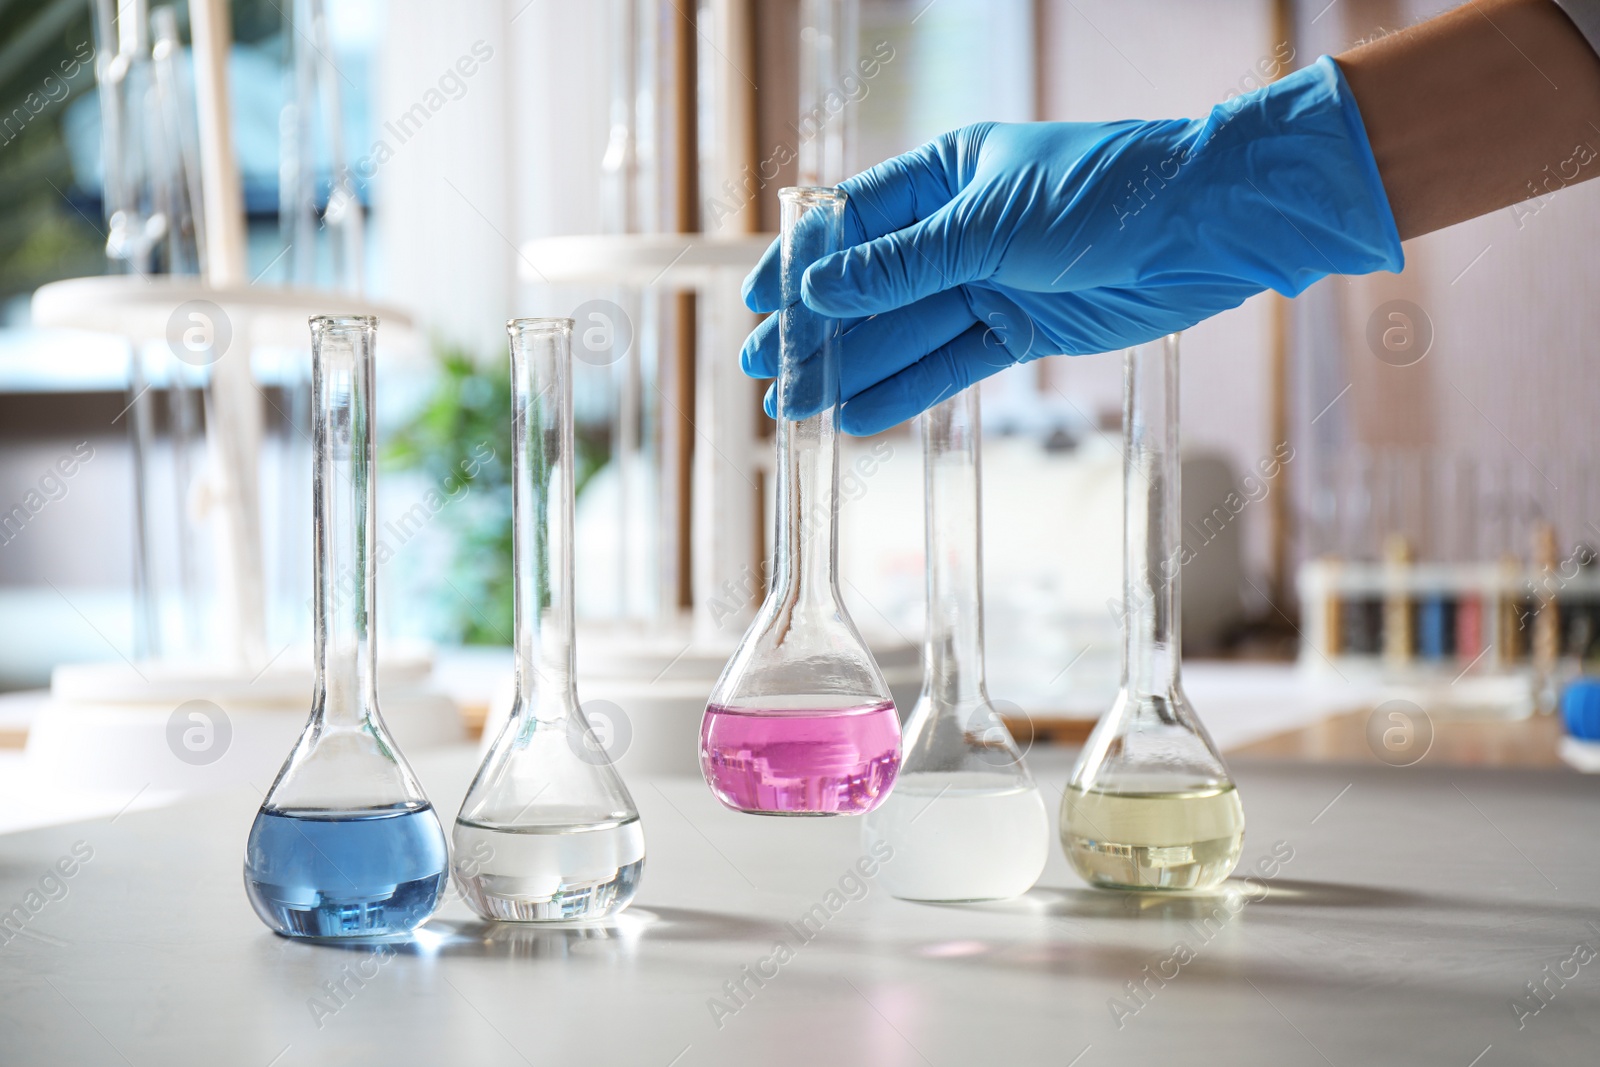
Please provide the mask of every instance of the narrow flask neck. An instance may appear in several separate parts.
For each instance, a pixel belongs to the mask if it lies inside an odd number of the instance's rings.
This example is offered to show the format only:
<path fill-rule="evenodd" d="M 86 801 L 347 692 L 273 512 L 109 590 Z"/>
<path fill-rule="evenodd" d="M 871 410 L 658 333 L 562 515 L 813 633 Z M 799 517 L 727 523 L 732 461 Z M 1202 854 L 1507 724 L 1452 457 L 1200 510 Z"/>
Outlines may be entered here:
<path fill-rule="evenodd" d="M 983 613 L 981 587 L 981 487 L 978 461 L 980 425 L 978 391 L 969 389 L 931 409 L 923 416 L 927 607 L 927 634 L 924 692 L 937 710 L 964 709 L 987 704 L 984 672 Z"/>
<path fill-rule="evenodd" d="M 575 705 L 573 570 L 574 445 L 570 369 L 570 322 L 544 320 L 532 326 L 512 325 L 510 346 L 513 404 L 513 521 L 515 677 L 518 713 L 553 720 Z"/>
<path fill-rule="evenodd" d="M 374 326 L 337 323 L 320 325 L 313 330 L 314 399 L 315 663 L 315 713 L 327 724 L 353 726 L 367 720 L 376 710 L 375 636 L 369 627 L 375 610 L 375 577 L 370 547 L 376 543 L 373 470 L 373 431 L 370 414 L 374 382 L 373 357 Z"/>
<path fill-rule="evenodd" d="M 1180 514 L 1180 481 L 1177 334 L 1128 350 L 1125 368 L 1124 429 L 1125 556 L 1124 563 L 1124 690 L 1135 696 L 1176 694 L 1180 684 L 1180 572 L 1182 557 Z"/>
<path fill-rule="evenodd" d="M 782 604 L 832 610 L 840 601 L 837 580 L 837 497 L 839 464 L 836 426 L 839 402 L 837 340 L 840 322 L 817 314 L 804 304 L 801 295 L 803 273 L 813 263 L 841 247 L 844 197 L 831 189 L 784 189 L 780 195 L 782 308 L 779 323 L 780 358 L 776 391 L 778 492 L 773 593 Z"/>
<path fill-rule="evenodd" d="M 777 464 L 780 478 L 777 489 L 777 524 L 773 589 L 796 605 L 831 606 L 838 601 L 837 566 L 837 488 L 839 463 L 833 411 L 827 411 L 800 421 L 779 420 L 777 431 Z"/>

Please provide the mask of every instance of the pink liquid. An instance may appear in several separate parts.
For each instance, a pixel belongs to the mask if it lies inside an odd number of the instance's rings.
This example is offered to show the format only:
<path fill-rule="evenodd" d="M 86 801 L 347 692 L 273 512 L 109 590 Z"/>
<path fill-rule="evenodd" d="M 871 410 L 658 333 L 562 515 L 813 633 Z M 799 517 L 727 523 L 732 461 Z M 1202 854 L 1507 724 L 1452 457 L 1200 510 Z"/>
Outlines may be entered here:
<path fill-rule="evenodd" d="M 834 710 L 767 711 L 708 705 L 701 730 L 701 766 L 706 781 L 721 802 L 734 810 L 755 813 L 799 815 L 850 815 L 867 813 L 886 799 L 898 771 L 900 756 L 900 729 L 893 702 L 886 702 Z"/>
<path fill-rule="evenodd" d="M 1478 597 L 1462 596 L 1458 602 L 1456 618 L 1456 657 L 1460 662 L 1471 663 L 1478 655 L 1481 650 L 1482 636 L 1482 602 Z"/>

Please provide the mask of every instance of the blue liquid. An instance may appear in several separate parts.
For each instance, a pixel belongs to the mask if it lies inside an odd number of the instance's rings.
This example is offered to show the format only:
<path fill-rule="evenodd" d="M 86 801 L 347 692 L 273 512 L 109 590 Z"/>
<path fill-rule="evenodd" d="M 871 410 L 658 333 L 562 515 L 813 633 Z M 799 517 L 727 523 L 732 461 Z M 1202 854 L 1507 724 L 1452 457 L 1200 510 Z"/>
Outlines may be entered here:
<path fill-rule="evenodd" d="M 369 938 L 407 935 L 435 911 L 448 880 L 448 849 L 441 825 L 427 803 L 356 811 L 260 810 L 249 835 L 244 874 L 247 893 L 260 919 L 281 936 L 316 938 Z"/>
<path fill-rule="evenodd" d="M 1422 658 L 1432 660 L 1443 659 L 1454 654 L 1454 632 L 1455 602 L 1441 597 L 1434 597 L 1423 601 L 1420 607 L 1418 624 L 1420 653 Z"/>

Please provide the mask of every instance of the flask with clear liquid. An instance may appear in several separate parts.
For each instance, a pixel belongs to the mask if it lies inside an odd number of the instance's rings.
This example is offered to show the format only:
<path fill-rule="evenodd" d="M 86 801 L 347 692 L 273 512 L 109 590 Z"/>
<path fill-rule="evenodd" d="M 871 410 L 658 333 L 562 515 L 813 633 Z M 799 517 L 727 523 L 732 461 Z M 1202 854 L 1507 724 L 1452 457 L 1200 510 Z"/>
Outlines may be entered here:
<path fill-rule="evenodd" d="M 464 800 L 453 830 L 454 876 L 468 905 L 485 919 L 524 922 L 597 920 L 622 911 L 636 894 L 644 862 L 644 839 L 637 808 L 580 706 L 575 689 L 573 569 L 575 474 L 571 368 L 571 318 L 520 318 L 509 322 L 513 409 L 514 702 L 509 719 L 490 748 Z"/>
<path fill-rule="evenodd" d="M 1009 899 L 1028 891 L 1042 872 L 1050 845 L 1046 805 L 1011 735 L 990 702 L 985 682 L 982 615 L 979 438 L 979 398 L 975 387 L 937 405 L 922 416 L 925 493 L 927 628 L 922 691 L 906 724 L 901 767 L 892 795 L 863 821 L 863 844 L 869 852 L 880 840 L 893 848 L 893 861 L 883 866 L 881 880 L 895 898 L 950 902 Z"/>
<path fill-rule="evenodd" d="M 838 410 L 837 321 L 813 313 L 800 300 L 800 281 L 808 265 L 841 247 L 844 195 L 833 188 L 782 189 L 780 361 L 776 386 L 777 514 L 774 566 L 767 598 L 714 687 L 702 722 L 700 758 L 704 778 L 718 799 L 732 809 L 756 814 L 814 816 L 863 814 L 888 797 L 900 762 L 900 731 L 896 710 L 880 671 L 842 603 L 837 576 Z"/>
<path fill-rule="evenodd" d="M 1177 368 L 1178 334 L 1128 350 L 1125 359 L 1124 438 L 1124 659 L 1121 688 L 1113 706 L 1092 731 L 1064 793 L 1060 819 L 1063 848 L 1074 869 L 1093 886 L 1141 890 L 1210 889 L 1228 877 L 1240 857 L 1244 827 L 1243 807 L 1227 768 L 1186 697 L 1180 681 L 1180 568 L 1188 553 L 1181 540 Z"/>
<path fill-rule="evenodd" d="M 248 896 L 260 919 L 276 932 L 290 938 L 404 938 L 435 911 L 448 880 L 447 845 L 441 822 L 383 723 L 377 699 L 373 622 L 375 606 L 375 531 L 372 406 L 376 318 L 359 316 L 313 318 L 314 473 L 315 686 L 310 720 L 261 805 L 248 839 L 244 876 Z"/>

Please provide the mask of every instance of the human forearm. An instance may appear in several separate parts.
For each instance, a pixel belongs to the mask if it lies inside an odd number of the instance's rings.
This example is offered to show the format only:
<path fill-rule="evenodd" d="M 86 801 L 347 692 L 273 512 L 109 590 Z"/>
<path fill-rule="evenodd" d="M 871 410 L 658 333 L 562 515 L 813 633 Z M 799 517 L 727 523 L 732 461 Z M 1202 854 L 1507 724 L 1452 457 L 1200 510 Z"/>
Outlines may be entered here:
<path fill-rule="evenodd" d="M 1600 175 L 1600 58 L 1552 0 L 1472 0 L 1439 17 L 1336 56 L 1354 93 L 1402 239 L 1420 235 L 1548 192 L 1546 166 L 1566 185 Z"/>

